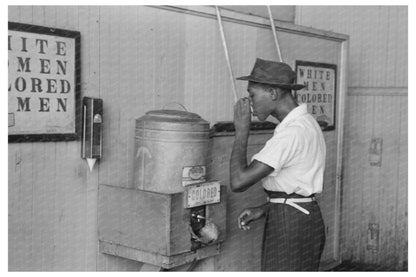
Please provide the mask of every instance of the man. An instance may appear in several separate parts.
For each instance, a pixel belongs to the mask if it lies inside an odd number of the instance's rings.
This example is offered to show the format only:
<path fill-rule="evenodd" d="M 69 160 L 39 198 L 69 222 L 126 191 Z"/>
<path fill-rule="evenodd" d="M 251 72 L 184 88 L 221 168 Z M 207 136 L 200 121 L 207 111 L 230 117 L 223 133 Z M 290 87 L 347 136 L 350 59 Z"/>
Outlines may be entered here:
<path fill-rule="evenodd" d="M 267 194 L 268 202 L 262 206 L 244 209 L 238 218 L 239 227 L 244 230 L 248 230 L 250 223 L 264 216 L 266 217 L 263 240 L 262 255 L 262 271 L 313 271 L 318 270 L 320 257 L 322 253 L 325 240 L 324 226 L 320 209 L 313 195 L 322 191 L 326 149 L 325 143 L 322 132 L 317 122 L 307 111 L 306 104 L 298 105 L 292 95 L 290 90 L 299 90 L 305 86 L 294 83 L 296 74 L 288 64 L 257 59 L 250 75 L 238 78 L 238 80 L 247 80 L 249 97 L 241 99 L 235 104 L 234 111 L 235 139 L 230 161 L 230 187 L 233 192 L 241 192 L 260 181 Z M 251 117 L 250 104 L 254 115 L 262 122 L 270 115 L 279 120 L 280 124 L 275 128 L 273 136 L 267 142 L 262 150 L 253 156 L 251 163 L 247 164 L 247 144 Z"/>

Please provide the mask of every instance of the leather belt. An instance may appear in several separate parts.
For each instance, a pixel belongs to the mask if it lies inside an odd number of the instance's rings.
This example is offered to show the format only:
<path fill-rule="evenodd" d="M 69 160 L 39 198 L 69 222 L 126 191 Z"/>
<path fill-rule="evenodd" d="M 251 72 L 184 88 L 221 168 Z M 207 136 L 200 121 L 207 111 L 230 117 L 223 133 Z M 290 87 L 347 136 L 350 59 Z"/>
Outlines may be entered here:
<path fill-rule="evenodd" d="M 310 214 L 310 212 L 297 204 L 295 203 L 303 203 L 315 201 L 316 199 L 315 197 L 295 198 L 271 198 L 267 197 L 267 201 L 273 203 L 277 203 L 286 204 L 291 206 L 308 215 Z"/>

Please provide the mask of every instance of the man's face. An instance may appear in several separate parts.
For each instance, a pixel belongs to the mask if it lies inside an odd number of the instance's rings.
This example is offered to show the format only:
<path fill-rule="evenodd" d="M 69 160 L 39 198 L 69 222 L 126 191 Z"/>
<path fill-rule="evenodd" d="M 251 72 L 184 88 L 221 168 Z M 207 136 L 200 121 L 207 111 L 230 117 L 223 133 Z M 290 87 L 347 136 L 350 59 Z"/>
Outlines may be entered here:
<path fill-rule="evenodd" d="M 252 107 L 253 111 L 253 116 L 255 116 L 261 121 L 265 121 L 270 114 L 272 110 L 273 105 L 272 104 L 272 99 L 271 92 L 266 90 L 259 86 L 249 84 L 247 90 L 249 94 L 250 103 Z"/>

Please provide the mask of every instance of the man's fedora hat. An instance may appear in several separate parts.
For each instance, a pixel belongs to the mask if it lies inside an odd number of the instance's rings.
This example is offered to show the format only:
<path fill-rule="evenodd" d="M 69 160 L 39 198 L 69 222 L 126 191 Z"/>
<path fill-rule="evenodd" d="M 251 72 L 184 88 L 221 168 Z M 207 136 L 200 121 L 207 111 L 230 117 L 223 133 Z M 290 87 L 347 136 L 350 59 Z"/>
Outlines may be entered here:
<path fill-rule="evenodd" d="M 292 70 L 290 66 L 285 63 L 278 62 L 266 60 L 261 59 L 257 58 L 254 66 L 252 71 L 250 75 L 237 78 L 237 80 L 246 80 L 255 82 L 260 83 L 268 84 L 287 89 L 298 90 L 303 88 L 306 86 L 299 84 L 294 84 L 296 73 Z"/>

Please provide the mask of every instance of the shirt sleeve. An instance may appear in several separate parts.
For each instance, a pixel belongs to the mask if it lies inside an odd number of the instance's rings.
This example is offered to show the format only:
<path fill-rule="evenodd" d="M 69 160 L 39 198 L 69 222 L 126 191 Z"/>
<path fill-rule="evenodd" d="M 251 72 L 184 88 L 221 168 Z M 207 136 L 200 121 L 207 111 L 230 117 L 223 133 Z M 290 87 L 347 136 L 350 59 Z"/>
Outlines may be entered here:
<path fill-rule="evenodd" d="M 295 128 L 291 128 L 273 135 L 273 137 L 268 140 L 262 150 L 253 156 L 251 160 L 256 160 L 266 164 L 274 168 L 277 172 L 288 165 L 292 161 L 296 154 L 299 150 L 299 140 L 300 136 L 299 131 Z"/>

